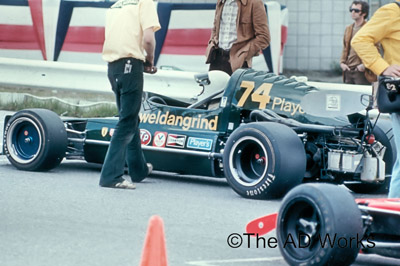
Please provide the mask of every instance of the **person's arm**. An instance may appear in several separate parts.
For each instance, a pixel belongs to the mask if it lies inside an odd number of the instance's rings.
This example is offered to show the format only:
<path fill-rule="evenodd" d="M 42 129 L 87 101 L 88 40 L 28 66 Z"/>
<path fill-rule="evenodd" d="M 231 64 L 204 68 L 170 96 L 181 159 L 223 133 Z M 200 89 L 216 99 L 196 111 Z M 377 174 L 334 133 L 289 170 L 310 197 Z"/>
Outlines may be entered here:
<path fill-rule="evenodd" d="M 400 66 L 398 65 L 392 65 L 388 67 L 382 72 L 383 77 L 384 76 L 387 76 L 400 77 Z"/>
<path fill-rule="evenodd" d="M 214 17 L 213 25 L 210 38 L 207 44 L 207 47 L 205 52 L 206 62 L 204 63 L 208 64 L 214 61 L 215 59 L 215 50 L 218 46 L 217 39 L 218 39 L 217 32 L 217 19 L 221 13 L 222 11 L 221 3 L 219 0 L 217 3 L 215 12 Z"/>
<path fill-rule="evenodd" d="M 349 49 L 348 44 L 347 40 L 346 42 L 346 37 L 348 33 L 348 27 L 346 27 L 345 32 L 343 38 L 343 46 L 342 53 L 340 61 L 340 66 L 342 70 L 343 71 L 350 70 L 348 66 L 345 63 L 347 59 Z"/>
<path fill-rule="evenodd" d="M 154 63 L 155 42 L 155 35 L 152 27 L 144 30 L 143 35 L 143 46 L 146 52 L 146 61 L 147 61 L 153 65 Z"/>
<path fill-rule="evenodd" d="M 370 21 L 359 30 L 352 40 L 351 44 L 353 48 L 364 63 L 365 67 L 371 70 L 377 75 L 381 75 L 389 66 L 389 65 L 382 57 L 377 49 L 375 45 L 383 39 L 391 30 L 393 26 L 393 19 L 398 16 L 391 8 L 387 6 L 383 6 L 375 12 L 373 16 Z"/>
<path fill-rule="evenodd" d="M 365 68 L 364 64 L 361 64 L 357 65 L 357 70 L 360 72 L 365 72 L 366 68 Z"/>
<path fill-rule="evenodd" d="M 268 47 L 270 43 L 270 34 L 266 12 L 264 4 L 261 0 L 259 1 L 255 1 L 252 12 L 252 21 L 255 34 L 255 38 L 250 41 L 251 48 L 250 48 L 248 56 L 252 57 L 258 53 L 259 51 L 264 49 Z"/>
<path fill-rule="evenodd" d="M 145 0 L 140 2 L 140 21 L 143 32 L 143 49 L 145 50 L 146 54 L 145 58 L 144 71 L 151 74 L 156 72 L 157 68 L 153 66 L 154 64 L 155 45 L 156 41 L 155 40 L 155 36 L 154 32 L 155 32 L 161 28 L 159 22 L 156 8 L 152 0 Z"/>
<path fill-rule="evenodd" d="M 143 45 L 144 49 L 146 52 L 146 61 L 144 65 L 144 72 L 148 73 L 153 74 L 157 72 L 157 68 L 154 66 L 154 62 L 155 42 L 155 35 L 152 27 L 144 30 L 143 35 Z"/>
<path fill-rule="evenodd" d="M 215 43 L 216 35 L 216 27 L 217 15 L 218 9 L 215 10 L 213 25 L 210 38 L 208 44 L 212 44 L 211 43 L 214 45 L 218 45 Z"/>

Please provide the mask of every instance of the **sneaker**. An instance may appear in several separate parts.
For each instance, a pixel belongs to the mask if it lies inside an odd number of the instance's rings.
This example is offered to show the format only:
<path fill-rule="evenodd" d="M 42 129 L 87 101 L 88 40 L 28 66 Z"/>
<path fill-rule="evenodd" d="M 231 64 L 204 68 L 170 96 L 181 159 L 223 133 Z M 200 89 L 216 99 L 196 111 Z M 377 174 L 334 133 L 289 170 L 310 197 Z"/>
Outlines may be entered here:
<path fill-rule="evenodd" d="M 151 163 L 147 163 L 148 170 L 148 174 L 146 175 L 150 175 L 152 173 L 153 169 L 153 165 Z"/>
<path fill-rule="evenodd" d="M 126 180 L 119 182 L 109 187 L 112 188 L 129 189 L 135 189 L 136 187 L 137 186 L 133 183 Z"/>

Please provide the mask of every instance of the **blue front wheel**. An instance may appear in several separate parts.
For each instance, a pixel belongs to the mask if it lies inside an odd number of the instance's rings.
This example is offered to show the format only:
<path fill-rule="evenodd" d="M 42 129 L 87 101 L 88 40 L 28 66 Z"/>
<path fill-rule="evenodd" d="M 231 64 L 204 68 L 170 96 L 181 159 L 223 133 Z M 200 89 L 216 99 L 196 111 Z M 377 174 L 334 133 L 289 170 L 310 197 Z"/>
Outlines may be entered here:
<path fill-rule="evenodd" d="M 16 167 L 21 170 L 35 171 L 42 170 L 48 170 L 57 166 L 64 158 L 67 146 L 67 134 L 63 123 L 57 114 L 49 110 L 43 109 L 27 109 L 18 112 L 9 119 L 5 127 L 3 143 L 5 153 L 9 161 Z"/>
<path fill-rule="evenodd" d="M 9 128 L 10 133 L 8 135 L 6 141 L 8 147 L 10 147 L 10 156 L 17 162 L 24 164 L 32 162 L 39 154 L 42 143 L 41 131 L 36 123 L 29 118 L 25 117 L 21 117 L 13 121 Z"/>

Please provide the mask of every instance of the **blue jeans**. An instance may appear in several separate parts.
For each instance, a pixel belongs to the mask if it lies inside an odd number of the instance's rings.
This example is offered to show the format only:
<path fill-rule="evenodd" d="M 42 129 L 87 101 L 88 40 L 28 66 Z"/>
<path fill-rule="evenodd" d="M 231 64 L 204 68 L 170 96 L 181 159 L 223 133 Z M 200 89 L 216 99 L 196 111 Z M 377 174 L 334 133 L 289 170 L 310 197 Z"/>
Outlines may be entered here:
<path fill-rule="evenodd" d="M 388 197 L 391 198 L 400 198 L 400 153 L 399 155 L 400 149 L 400 114 L 398 113 L 395 113 L 391 114 L 392 127 L 393 129 L 394 139 L 397 151 L 397 157 L 395 163 L 393 167 L 391 180 Z"/>
<path fill-rule="evenodd" d="M 125 163 L 128 167 L 128 172 L 132 179 L 147 176 L 148 170 L 143 152 L 141 148 L 139 125 L 139 113 L 141 105 L 143 86 L 143 61 L 132 58 L 123 58 L 108 64 L 108 77 L 115 95 L 119 114 L 119 119 L 109 145 L 101 173 L 100 182 L 100 186 L 111 186 L 119 182 L 124 181 L 122 177 L 124 173 Z"/>

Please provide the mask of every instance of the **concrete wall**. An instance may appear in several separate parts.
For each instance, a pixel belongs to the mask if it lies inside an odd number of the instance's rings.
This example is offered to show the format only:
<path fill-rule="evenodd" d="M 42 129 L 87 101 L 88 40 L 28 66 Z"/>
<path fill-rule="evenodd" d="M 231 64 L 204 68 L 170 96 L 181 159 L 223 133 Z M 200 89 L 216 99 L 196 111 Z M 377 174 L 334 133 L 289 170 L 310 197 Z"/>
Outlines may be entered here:
<path fill-rule="evenodd" d="M 346 25 L 353 23 L 348 10 L 353 0 L 278 0 L 276 1 L 287 6 L 289 11 L 289 25 L 288 42 L 284 51 L 284 69 L 297 70 L 332 70 L 334 63 L 338 64 L 341 55 L 343 36 Z M 198 2 L 211 3 L 216 3 L 216 0 L 158 0 L 161 2 L 200 3 Z"/>
<path fill-rule="evenodd" d="M 280 3 L 286 5 L 289 10 L 289 26 L 288 41 L 284 55 L 284 68 L 288 69 L 311 70 L 328 70 L 332 69 L 334 64 L 339 62 L 343 46 L 342 46 L 345 27 L 352 22 L 348 9 L 353 0 L 305 0 L 301 1 L 293 0 L 281 0 Z"/>

